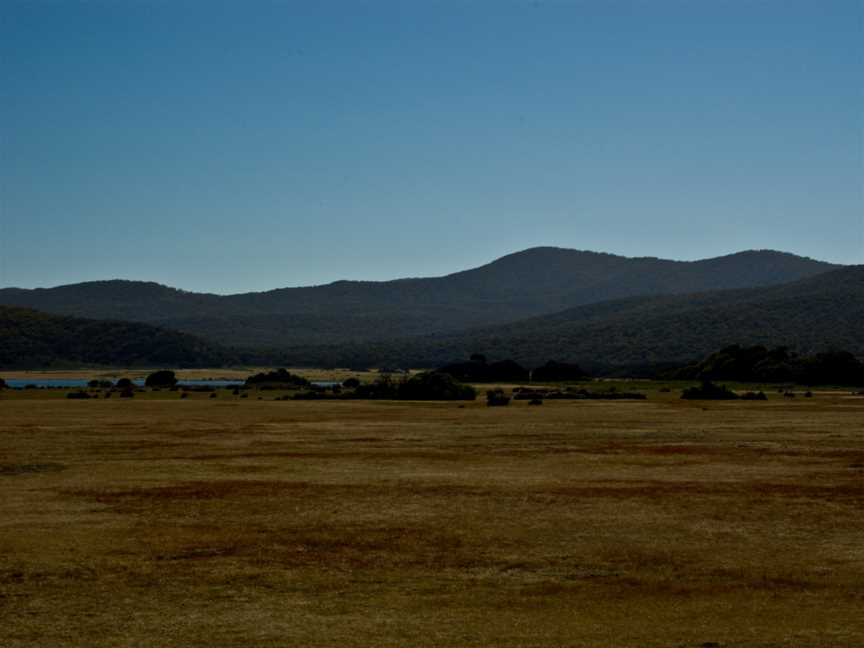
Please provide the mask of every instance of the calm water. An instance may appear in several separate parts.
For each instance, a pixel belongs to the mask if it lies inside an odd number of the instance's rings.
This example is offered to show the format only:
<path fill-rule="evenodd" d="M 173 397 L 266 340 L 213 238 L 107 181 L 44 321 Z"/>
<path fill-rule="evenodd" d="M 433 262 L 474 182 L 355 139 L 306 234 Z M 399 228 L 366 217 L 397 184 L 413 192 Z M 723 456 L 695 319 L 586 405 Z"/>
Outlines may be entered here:
<path fill-rule="evenodd" d="M 38 379 L 6 379 L 7 385 L 12 388 L 22 388 L 29 384 L 41 388 L 85 388 L 90 379 Z M 177 385 L 222 387 L 243 384 L 244 380 L 240 379 L 234 380 L 208 379 L 190 379 L 179 381 Z M 320 387 L 332 387 L 342 383 L 331 381 L 317 381 L 310 384 Z M 144 378 L 132 380 L 136 386 L 144 386 Z"/>
<path fill-rule="evenodd" d="M 13 388 L 19 388 L 29 385 L 34 385 L 41 388 L 79 388 L 87 387 L 88 379 L 37 379 L 6 379 L 6 384 Z M 182 380 L 177 383 L 181 385 L 223 387 L 227 385 L 235 385 L 242 384 L 244 380 L 215 380 L 192 379 L 188 380 Z M 132 382 L 138 386 L 144 386 L 144 379 L 136 379 Z"/>

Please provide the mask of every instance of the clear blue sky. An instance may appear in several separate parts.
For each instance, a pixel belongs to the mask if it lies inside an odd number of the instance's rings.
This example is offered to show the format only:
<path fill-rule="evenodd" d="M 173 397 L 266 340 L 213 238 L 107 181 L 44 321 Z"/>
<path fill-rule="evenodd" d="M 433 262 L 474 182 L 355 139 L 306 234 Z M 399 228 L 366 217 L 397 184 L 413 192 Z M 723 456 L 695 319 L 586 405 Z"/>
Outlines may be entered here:
<path fill-rule="evenodd" d="M 148 279 L 187 289 L 227 293 L 326 282 L 340 278 L 375 279 L 443 274 L 483 263 L 529 246 L 552 245 L 638 256 L 695 259 L 751 248 L 772 248 L 843 263 L 864 263 L 864 0 L 433 1 L 181 2 L 3 2 L 0 6 L 0 135 L 0 285 L 32 287 L 108 278 Z"/>

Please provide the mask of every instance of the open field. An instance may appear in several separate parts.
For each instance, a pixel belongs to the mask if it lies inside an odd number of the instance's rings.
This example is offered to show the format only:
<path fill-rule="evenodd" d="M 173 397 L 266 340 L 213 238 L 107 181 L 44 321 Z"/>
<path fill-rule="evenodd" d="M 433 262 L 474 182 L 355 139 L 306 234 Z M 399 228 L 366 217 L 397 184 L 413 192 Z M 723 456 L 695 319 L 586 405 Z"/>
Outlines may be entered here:
<path fill-rule="evenodd" d="M 685 402 L 668 393 L 633 402 L 564 401 L 490 409 L 480 404 L 341 401 L 297 402 L 166 397 L 74 401 L 6 391 L 0 402 L 0 646 L 42 646 L 861 646 L 864 637 L 864 398 L 839 393 L 764 402 Z"/>

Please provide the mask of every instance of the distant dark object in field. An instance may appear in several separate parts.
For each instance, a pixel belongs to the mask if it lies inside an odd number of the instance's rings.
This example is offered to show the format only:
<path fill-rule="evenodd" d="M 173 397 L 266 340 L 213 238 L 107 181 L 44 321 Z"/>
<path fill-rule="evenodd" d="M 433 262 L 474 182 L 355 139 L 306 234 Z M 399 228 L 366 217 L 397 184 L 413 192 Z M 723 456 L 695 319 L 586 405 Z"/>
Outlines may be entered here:
<path fill-rule="evenodd" d="M 242 393 L 241 396 L 241 398 L 248 398 L 248 393 Z"/>
<path fill-rule="evenodd" d="M 210 393 L 209 398 L 214 399 L 212 398 L 217 398 L 217 394 L 214 392 L 215 393 Z"/>
<path fill-rule="evenodd" d="M 796 396 L 797 395 L 793 392 L 786 391 L 783 395 L 786 398 L 795 398 Z"/>
<path fill-rule="evenodd" d="M 170 370 L 159 370 L 148 375 L 145 381 L 145 386 L 153 388 L 158 387 L 174 387 L 177 383 L 177 379 L 175 373 Z"/>
<path fill-rule="evenodd" d="M 359 380 L 354 377 L 350 377 L 343 382 L 342 385 L 345 388 L 351 389 L 355 389 L 361 384 Z"/>
<path fill-rule="evenodd" d="M 185 392 L 181 392 L 180 397 L 181 399 L 185 399 L 188 398 L 188 393 L 184 391 Z"/>
<path fill-rule="evenodd" d="M 738 395 L 723 385 L 717 385 L 709 381 L 703 381 L 701 385 L 688 388 L 683 390 L 681 397 L 682 399 L 699 400 L 731 400 L 738 399 Z"/>
<path fill-rule="evenodd" d="M 669 393 L 671 392 L 671 388 L 667 386 L 662 386 L 658 391 L 661 393 Z"/>
<path fill-rule="evenodd" d="M 542 400 L 538 398 L 533 398 L 535 399 L 530 400 L 528 404 L 531 406 L 538 406 L 543 404 Z"/>
<path fill-rule="evenodd" d="M 4 379 L 0 378 L 0 390 L 9 388 L 8 387 L 8 386 Z"/>
<path fill-rule="evenodd" d="M 131 379 L 124 377 L 116 381 L 115 387 L 119 389 L 129 389 L 133 387 L 133 383 Z"/>
<path fill-rule="evenodd" d="M 88 387 L 93 389 L 100 388 L 109 388 L 113 387 L 113 383 L 109 380 L 93 379 L 87 382 Z"/>
<path fill-rule="evenodd" d="M 740 398 L 742 400 L 758 400 L 763 401 L 768 400 L 764 392 L 760 391 L 757 392 L 749 391 L 741 395 Z"/>
<path fill-rule="evenodd" d="M 133 398 L 134 396 L 134 390 L 130 388 L 127 388 L 120 391 L 119 396 L 123 398 Z"/>
<path fill-rule="evenodd" d="M 248 387 L 254 386 L 263 389 L 293 389 L 307 387 L 309 386 L 309 381 L 301 376 L 293 374 L 283 368 L 278 369 L 278 370 L 256 374 L 247 378 L 244 384 Z"/>
<path fill-rule="evenodd" d="M 66 399 L 89 399 L 90 395 L 86 392 L 82 391 L 78 391 L 74 392 L 70 392 L 66 394 Z"/>
<path fill-rule="evenodd" d="M 804 397 L 807 398 L 811 398 L 813 397 L 813 393 L 809 390 L 804 393 Z"/>
<path fill-rule="evenodd" d="M 588 377 L 588 374 L 577 364 L 561 362 L 550 360 L 544 365 L 535 369 L 531 373 L 531 380 L 534 382 L 577 381 Z"/>
<path fill-rule="evenodd" d="M 503 390 L 499 388 L 500 389 L 488 390 L 486 394 L 487 400 L 487 406 L 505 406 L 509 405 L 511 399 L 505 394 Z"/>
<path fill-rule="evenodd" d="M 104 394 L 104 398 L 108 399 L 109 397 L 110 399 L 112 391 L 106 391 Z"/>
<path fill-rule="evenodd" d="M 491 363 L 472 360 L 468 362 L 450 364 L 436 370 L 437 372 L 450 375 L 457 380 L 463 382 L 527 382 L 529 378 L 529 371 L 517 363 L 511 360 L 507 360 Z M 484 356 L 476 354 L 471 357 L 485 360 Z"/>

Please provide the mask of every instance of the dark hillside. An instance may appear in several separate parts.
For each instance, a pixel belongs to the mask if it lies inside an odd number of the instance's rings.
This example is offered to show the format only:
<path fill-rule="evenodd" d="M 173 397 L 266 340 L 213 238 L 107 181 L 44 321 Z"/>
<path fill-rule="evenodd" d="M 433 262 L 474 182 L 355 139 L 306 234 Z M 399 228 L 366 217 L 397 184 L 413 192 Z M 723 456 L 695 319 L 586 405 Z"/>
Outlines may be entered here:
<path fill-rule="evenodd" d="M 91 320 L 51 315 L 27 309 L 0 306 L 0 369 L 20 369 L 54 367 L 74 367 L 86 365 L 198 367 L 220 366 L 234 362 L 234 358 L 230 352 L 189 335 L 142 324 L 116 321 Z"/>
<path fill-rule="evenodd" d="M 607 366 L 626 367 L 689 362 L 731 344 L 782 346 L 807 354 L 841 348 L 864 358 L 864 266 L 852 266 L 782 286 L 655 297 L 642 297 L 598 303 L 504 325 L 448 334 L 440 334 L 359 345 L 294 349 L 298 360 L 313 361 L 316 357 L 330 364 L 384 364 L 402 366 L 438 366 L 479 352 L 490 358 L 510 358 L 533 367 L 550 359 L 574 362 L 586 367 Z"/>
<path fill-rule="evenodd" d="M 630 258 L 601 253 L 546 247 L 513 253 L 481 267 L 436 278 L 405 279 L 382 282 L 340 281 L 328 285 L 224 296 L 186 292 L 152 283 L 124 281 L 99 281 L 37 290 L 0 289 L 0 303 L 28 307 L 65 315 L 146 322 L 199 335 L 217 343 L 249 347 L 293 347 L 299 345 L 363 342 L 500 324 L 600 301 L 643 295 L 676 294 L 711 290 L 763 286 L 792 281 L 824 272 L 836 266 L 785 253 L 770 251 L 752 251 L 694 262 L 671 261 L 653 258 Z"/>

